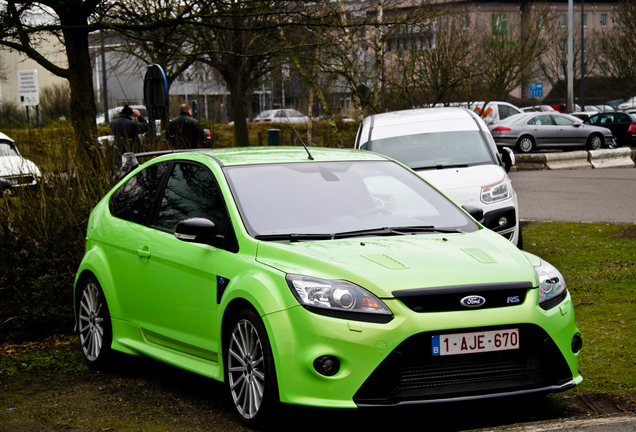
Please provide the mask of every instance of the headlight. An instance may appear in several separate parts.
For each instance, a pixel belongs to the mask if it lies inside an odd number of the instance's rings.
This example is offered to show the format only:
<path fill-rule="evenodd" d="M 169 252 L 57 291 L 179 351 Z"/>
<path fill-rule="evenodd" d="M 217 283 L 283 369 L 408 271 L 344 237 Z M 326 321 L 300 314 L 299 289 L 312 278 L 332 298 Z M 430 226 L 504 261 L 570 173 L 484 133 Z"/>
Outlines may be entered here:
<path fill-rule="evenodd" d="M 547 302 L 557 297 L 566 290 L 566 283 L 561 273 L 553 266 L 545 261 L 541 260 L 541 264 L 534 268 L 538 279 L 540 294 L 540 304 Z"/>
<path fill-rule="evenodd" d="M 392 316 L 390 309 L 377 297 L 368 291 L 347 281 L 337 280 L 325 280 L 290 274 L 286 276 L 286 280 L 292 292 L 301 305 L 310 309 L 328 311 L 349 313 L 372 314 L 387 316 Z"/>
<path fill-rule="evenodd" d="M 495 184 L 483 187 L 482 186 L 481 193 L 481 201 L 487 204 L 496 202 L 504 200 L 510 198 L 512 195 L 512 187 L 507 177 L 501 181 Z"/>

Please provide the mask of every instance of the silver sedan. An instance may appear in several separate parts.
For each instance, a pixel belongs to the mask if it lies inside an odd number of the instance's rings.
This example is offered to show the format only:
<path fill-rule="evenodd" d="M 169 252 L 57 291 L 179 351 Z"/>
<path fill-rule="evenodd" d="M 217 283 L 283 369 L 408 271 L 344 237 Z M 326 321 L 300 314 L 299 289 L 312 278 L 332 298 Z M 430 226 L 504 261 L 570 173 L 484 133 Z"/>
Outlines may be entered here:
<path fill-rule="evenodd" d="M 507 118 L 493 125 L 491 131 L 497 145 L 511 147 L 522 153 L 527 153 L 536 149 L 549 148 L 561 148 L 584 147 L 589 150 L 595 150 L 603 147 L 616 148 L 615 138 L 610 130 L 606 128 L 587 125 L 577 118 L 565 114 L 555 113 L 536 112 L 518 114 Z"/>

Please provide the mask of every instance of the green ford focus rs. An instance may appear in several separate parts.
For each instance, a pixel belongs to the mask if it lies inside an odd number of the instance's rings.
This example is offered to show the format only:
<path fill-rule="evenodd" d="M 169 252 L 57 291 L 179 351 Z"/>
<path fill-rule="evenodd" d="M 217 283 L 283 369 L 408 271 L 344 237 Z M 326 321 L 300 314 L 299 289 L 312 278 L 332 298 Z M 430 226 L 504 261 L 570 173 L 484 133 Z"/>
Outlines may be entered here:
<path fill-rule="evenodd" d="M 379 154 L 351 150 L 264 147 L 180 152 L 160 155 L 137 167 L 135 156 L 130 156 L 132 170 L 96 205 L 89 220 L 85 256 L 79 268 L 75 286 L 76 325 L 84 357 L 92 365 L 104 364 L 113 350 L 150 357 L 226 383 L 238 416 L 248 425 L 265 422 L 281 403 L 319 407 L 349 408 L 461 400 L 568 390 L 583 381 L 576 365 L 582 342 L 564 279 L 556 268 L 536 256 L 520 251 L 506 239 L 478 224 L 479 209 L 461 209 L 405 166 Z"/>

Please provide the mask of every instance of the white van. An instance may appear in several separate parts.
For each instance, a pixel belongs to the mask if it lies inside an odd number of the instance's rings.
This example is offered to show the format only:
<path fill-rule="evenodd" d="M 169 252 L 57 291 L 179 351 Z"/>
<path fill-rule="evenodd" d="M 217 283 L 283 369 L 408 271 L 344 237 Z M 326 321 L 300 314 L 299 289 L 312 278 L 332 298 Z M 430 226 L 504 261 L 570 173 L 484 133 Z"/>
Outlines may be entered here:
<path fill-rule="evenodd" d="M 361 121 L 354 148 L 382 153 L 399 161 L 411 168 L 461 206 L 479 207 L 483 210 L 483 225 L 502 235 L 521 248 L 522 240 L 518 211 L 518 200 L 491 134 L 483 120 L 473 110 L 458 107 L 422 108 L 371 115 Z M 505 155 L 514 161 L 514 155 L 510 152 Z"/>
<path fill-rule="evenodd" d="M 484 122 L 489 126 L 511 116 L 523 112 L 517 107 L 509 103 L 501 101 L 492 101 L 487 104 L 481 100 L 477 102 L 473 102 L 469 104 L 469 108 L 479 114 Z"/>

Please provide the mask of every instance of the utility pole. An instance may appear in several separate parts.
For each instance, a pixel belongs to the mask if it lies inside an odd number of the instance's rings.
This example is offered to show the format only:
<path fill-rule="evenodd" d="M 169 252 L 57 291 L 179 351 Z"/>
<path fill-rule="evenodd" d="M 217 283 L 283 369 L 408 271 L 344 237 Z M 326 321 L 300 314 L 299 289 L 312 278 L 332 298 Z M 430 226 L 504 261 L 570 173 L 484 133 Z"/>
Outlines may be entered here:
<path fill-rule="evenodd" d="M 574 111 L 573 88 L 573 76 L 574 72 L 573 63 L 573 0 L 568 0 L 568 37 L 567 70 L 567 97 L 566 110 L 569 114 Z"/>
<path fill-rule="evenodd" d="M 585 87 L 584 84 L 585 74 L 584 51 L 585 46 L 584 27 L 584 0 L 581 0 L 581 58 L 580 71 L 581 69 L 580 76 L 581 74 L 580 81 L 580 101 L 581 109 L 583 112 L 585 105 L 584 91 Z"/>

